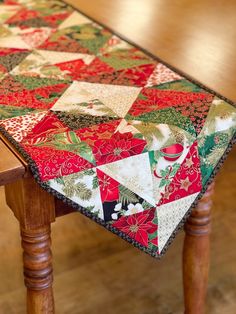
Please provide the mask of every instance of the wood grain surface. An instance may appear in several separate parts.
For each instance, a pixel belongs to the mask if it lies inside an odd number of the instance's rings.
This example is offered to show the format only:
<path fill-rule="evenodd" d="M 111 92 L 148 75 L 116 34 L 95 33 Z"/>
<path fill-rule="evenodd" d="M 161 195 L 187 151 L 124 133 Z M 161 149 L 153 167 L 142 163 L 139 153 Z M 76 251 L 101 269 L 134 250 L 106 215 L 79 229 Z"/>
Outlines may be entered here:
<path fill-rule="evenodd" d="M 209 185 L 207 190 L 199 202 L 196 208 L 192 211 L 190 216 L 185 224 L 184 229 L 186 234 L 185 236 L 183 250 L 183 282 L 184 292 L 185 314 L 205 314 L 205 301 L 207 292 L 208 284 L 210 260 L 210 244 L 211 221 L 212 197 L 214 193 L 214 187 L 215 183 L 214 182 Z"/>
<path fill-rule="evenodd" d="M 19 160 L 12 152 L 4 143 L 0 137 L 0 186 L 11 182 L 17 179 L 22 178 L 25 172 L 25 168 L 23 164 Z"/>
<path fill-rule="evenodd" d="M 161 58 L 165 61 L 198 80 L 218 92 L 236 102 L 236 18 L 235 14 L 236 10 L 236 0 L 230 0 L 225 1 L 219 0 L 117 0 L 113 1 L 105 0 L 66 0 L 99 21 L 107 25 L 118 32 Z"/>

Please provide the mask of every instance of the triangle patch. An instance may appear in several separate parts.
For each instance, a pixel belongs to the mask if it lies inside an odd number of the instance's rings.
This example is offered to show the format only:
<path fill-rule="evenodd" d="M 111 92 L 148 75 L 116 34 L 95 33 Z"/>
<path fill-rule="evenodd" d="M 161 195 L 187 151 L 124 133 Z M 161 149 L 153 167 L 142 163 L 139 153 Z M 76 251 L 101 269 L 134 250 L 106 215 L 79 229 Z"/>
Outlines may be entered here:
<path fill-rule="evenodd" d="M 158 227 L 158 244 L 159 252 L 160 254 L 172 234 L 192 204 L 199 193 L 196 193 L 191 195 L 172 202 L 167 204 L 162 205 L 157 207 Z"/>
<path fill-rule="evenodd" d="M 58 29 L 62 29 L 67 28 L 78 25 L 89 23 L 91 23 L 91 20 L 90 20 L 86 17 L 78 12 L 74 11 L 70 16 L 61 23 Z"/>

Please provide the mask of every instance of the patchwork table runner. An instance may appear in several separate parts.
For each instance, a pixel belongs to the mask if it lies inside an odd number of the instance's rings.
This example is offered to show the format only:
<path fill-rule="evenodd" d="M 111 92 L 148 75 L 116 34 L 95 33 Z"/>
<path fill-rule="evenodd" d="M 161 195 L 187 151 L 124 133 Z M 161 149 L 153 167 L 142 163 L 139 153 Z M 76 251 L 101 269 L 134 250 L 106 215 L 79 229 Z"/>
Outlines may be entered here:
<path fill-rule="evenodd" d="M 42 187 L 92 219 L 151 255 L 157 257 L 161 256 L 184 221 L 213 178 L 232 145 L 236 129 L 236 108 L 230 101 L 186 77 L 143 50 L 125 41 L 105 27 L 98 24 L 65 3 L 57 0 L 7 0 L 0 3 L 0 130 L 28 161 L 33 174 Z"/>

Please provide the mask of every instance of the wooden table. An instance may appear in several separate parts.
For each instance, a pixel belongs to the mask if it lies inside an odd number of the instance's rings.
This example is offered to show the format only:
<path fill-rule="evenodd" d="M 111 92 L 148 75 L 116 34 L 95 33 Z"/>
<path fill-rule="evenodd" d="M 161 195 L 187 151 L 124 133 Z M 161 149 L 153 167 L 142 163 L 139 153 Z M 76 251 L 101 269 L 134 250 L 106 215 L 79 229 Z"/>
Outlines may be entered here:
<path fill-rule="evenodd" d="M 83 11 L 114 29 L 176 67 L 227 97 L 236 100 L 236 91 L 234 87 L 236 82 L 235 73 L 236 68 L 235 55 L 236 22 L 233 13 L 236 9 L 235 1 L 228 1 L 226 6 L 216 1 L 179 1 L 133 0 L 129 1 L 121 0 L 113 2 L 106 0 L 92 0 L 88 2 L 77 0 L 72 2 Z M 25 283 L 27 290 L 27 300 L 28 314 L 45 313 L 54 313 L 54 307 L 52 285 L 52 254 L 50 248 L 50 224 L 55 221 L 57 217 L 69 213 L 72 209 L 64 205 L 39 187 L 35 182 L 28 169 L 28 165 L 3 137 L 0 143 L 1 155 L 5 157 L 0 159 L 0 183 L 5 186 L 7 204 L 13 211 L 20 224 L 22 240 Z M 204 302 L 207 283 L 209 260 L 209 243 L 211 195 L 213 190 L 212 184 L 196 209 L 194 210 L 185 227 L 186 233 L 183 258 L 183 268 L 185 299 L 185 309 L 187 314 L 204 314 Z"/>

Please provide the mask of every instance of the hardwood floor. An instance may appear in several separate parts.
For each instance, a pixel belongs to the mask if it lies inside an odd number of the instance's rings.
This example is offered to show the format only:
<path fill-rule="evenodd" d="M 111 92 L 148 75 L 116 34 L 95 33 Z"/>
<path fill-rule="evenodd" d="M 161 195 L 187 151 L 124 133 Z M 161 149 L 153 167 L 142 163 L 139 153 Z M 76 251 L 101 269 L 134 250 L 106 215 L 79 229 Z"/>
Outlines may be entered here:
<path fill-rule="evenodd" d="M 58 219 L 53 228 L 52 236 L 53 242 L 55 277 L 54 283 L 56 304 L 56 314 L 116 314 L 120 313 L 129 314 L 179 314 L 183 313 L 181 271 L 181 254 L 183 238 L 183 233 L 179 235 L 164 258 L 160 262 L 139 251 L 76 212 Z M 214 202 L 210 277 L 207 306 L 207 314 L 235 314 L 236 302 L 236 252 L 235 248 L 236 236 L 236 215 L 235 192 L 236 168 L 235 160 L 236 156 L 236 149 L 233 150 L 217 178 L 216 190 Z M 1 205 L 0 218 L 0 314 L 25 314 L 25 291 L 22 283 L 23 277 L 21 273 L 22 265 L 19 233 L 17 222 L 4 201 L 3 189 L 1 187 L 0 192 Z"/>

